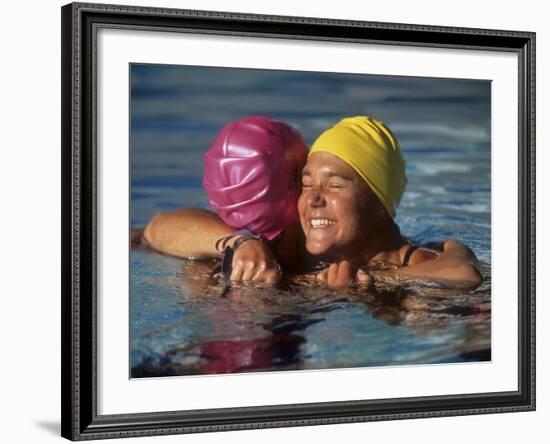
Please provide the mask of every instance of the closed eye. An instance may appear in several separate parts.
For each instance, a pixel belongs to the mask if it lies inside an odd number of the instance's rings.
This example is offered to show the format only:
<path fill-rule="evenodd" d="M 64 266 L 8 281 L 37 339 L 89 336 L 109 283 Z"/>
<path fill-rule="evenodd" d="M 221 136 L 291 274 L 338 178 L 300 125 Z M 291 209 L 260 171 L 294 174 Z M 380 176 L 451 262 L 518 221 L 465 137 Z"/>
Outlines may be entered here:
<path fill-rule="evenodd" d="M 328 186 L 332 189 L 340 189 L 347 188 L 348 184 L 348 183 L 343 181 L 337 180 L 338 181 L 333 181 L 329 182 Z"/>

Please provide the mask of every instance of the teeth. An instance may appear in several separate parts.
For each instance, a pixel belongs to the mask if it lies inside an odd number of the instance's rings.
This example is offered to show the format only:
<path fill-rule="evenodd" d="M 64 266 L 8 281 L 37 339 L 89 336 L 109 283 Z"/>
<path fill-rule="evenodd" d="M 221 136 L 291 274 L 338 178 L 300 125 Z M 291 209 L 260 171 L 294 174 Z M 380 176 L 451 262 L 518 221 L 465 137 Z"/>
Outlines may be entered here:
<path fill-rule="evenodd" d="M 325 228 L 329 226 L 334 225 L 336 222 L 333 220 L 318 218 L 314 219 L 311 219 L 310 222 L 312 227 L 315 228 Z"/>

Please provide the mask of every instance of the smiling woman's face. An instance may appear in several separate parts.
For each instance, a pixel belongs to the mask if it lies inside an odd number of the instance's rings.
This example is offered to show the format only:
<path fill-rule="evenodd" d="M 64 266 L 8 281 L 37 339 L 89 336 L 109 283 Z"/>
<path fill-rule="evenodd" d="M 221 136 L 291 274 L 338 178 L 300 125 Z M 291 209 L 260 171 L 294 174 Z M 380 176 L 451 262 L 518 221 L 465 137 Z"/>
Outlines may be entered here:
<path fill-rule="evenodd" d="M 309 253 L 350 259 L 361 253 L 383 218 L 383 207 L 363 179 L 346 163 L 332 154 L 323 152 L 315 152 L 310 156 L 302 173 L 302 192 L 298 202 L 300 221 L 306 237 L 306 247 Z"/>

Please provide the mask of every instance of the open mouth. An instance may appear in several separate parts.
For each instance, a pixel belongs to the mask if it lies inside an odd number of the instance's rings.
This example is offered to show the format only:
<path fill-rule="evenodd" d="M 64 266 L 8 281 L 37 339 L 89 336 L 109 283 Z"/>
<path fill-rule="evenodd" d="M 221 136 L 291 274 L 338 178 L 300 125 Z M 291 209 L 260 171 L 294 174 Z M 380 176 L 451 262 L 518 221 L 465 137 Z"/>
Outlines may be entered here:
<path fill-rule="evenodd" d="M 316 229 L 324 229 L 336 224 L 336 221 L 334 220 L 323 218 L 313 218 L 309 220 L 310 226 L 311 228 Z"/>

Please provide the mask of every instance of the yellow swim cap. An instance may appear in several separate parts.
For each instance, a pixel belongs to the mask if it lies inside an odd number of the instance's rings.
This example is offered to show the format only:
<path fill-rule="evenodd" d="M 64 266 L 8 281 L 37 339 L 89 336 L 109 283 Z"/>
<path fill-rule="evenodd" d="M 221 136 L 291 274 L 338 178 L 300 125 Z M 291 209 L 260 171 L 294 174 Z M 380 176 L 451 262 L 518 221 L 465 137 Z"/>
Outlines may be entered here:
<path fill-rule="evenodd" d="M 357 116 L 355 117 L 345 118 L 332 127 L 321 134 L 314 143 L 310 151 L 310 155 L 316 152 L 326 152 L 334 155 L 346 162 L 365 180 L 384 206 L 393 219 L 395 215 L 395 211 L 405 189 L 407 182 L 405 170 L 405 161 L 401 153 L 398 142 L 393 134 L 383 123 L 368 116 Z"/>

